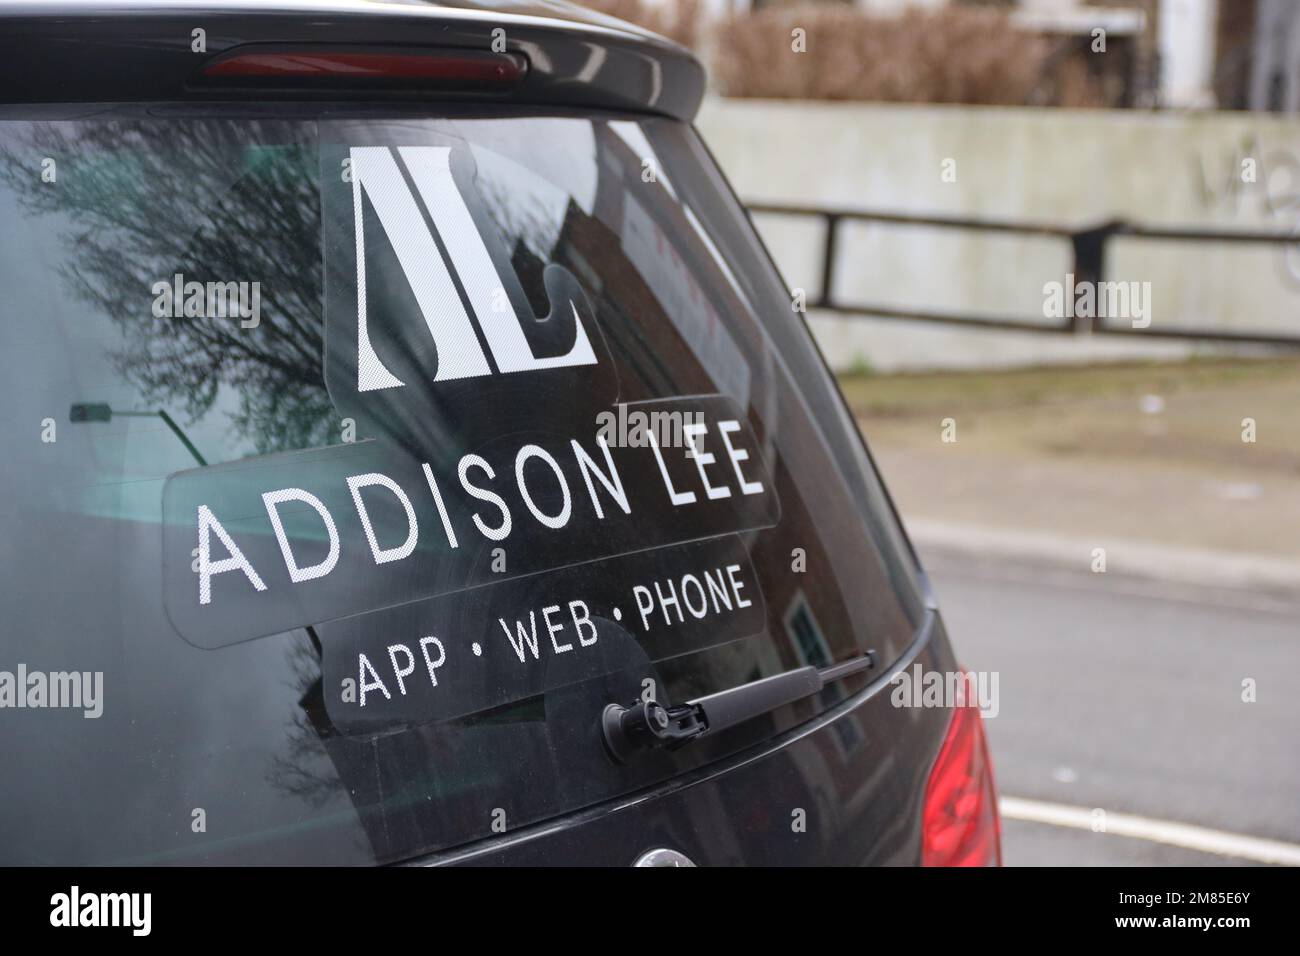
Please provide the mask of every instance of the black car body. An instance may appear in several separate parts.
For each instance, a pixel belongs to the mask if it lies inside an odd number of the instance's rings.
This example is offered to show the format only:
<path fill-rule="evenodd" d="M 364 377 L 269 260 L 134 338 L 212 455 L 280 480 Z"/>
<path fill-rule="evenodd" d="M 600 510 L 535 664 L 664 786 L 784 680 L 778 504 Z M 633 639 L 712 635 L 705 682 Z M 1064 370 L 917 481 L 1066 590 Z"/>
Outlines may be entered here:
<path fill-rule="evenodd" d="M 487 863 L 627 865 L 639 860 L 709 864 L 997 864 L 997 810 L 979 717 L 971 707 L 899 706 L 894 686 L 921 671 L 960 674 L 927 582 L 836 386 L 751 225 L 690 124 L 704 92 L 703 70 L 685 51 L 637 29 L 563 4 L 179 3 L 0 3 L 0 388 L 4 392 L 3 635 L 0 640 L 0 858 L 5 863 Z"/>

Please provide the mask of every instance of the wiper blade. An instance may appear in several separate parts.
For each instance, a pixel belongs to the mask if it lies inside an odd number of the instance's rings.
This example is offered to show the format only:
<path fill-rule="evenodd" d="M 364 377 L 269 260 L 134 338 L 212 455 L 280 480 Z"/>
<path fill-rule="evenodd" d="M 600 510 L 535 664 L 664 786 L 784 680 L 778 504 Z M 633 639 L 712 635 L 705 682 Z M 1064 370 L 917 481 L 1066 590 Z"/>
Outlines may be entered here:
<path fill-rule="evenodd" d="M 828 684 L 876 666 L 874 651 L 826 668 L 806 666 L 714 693 L 677 706 L 666 707 L 653 698 L 640 700 L 628 706 L 608 704 L 601 715 L 602 732 L 608 752 L 616 762 L 625 763 L 639 752 L 655 749 L 674 750 L 708 733 L 714 733 L 770 712 L 819 692 Z"/>

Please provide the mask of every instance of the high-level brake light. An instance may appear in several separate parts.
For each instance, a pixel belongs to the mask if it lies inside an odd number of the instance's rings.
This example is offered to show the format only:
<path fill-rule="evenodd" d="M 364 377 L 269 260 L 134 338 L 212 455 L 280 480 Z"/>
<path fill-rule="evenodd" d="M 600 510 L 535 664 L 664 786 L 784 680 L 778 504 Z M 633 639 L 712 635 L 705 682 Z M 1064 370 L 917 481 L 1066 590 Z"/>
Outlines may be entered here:
<path fill-rule="evenodd" d="M 500 89 L 515 84 L 527 71 L 527 61 L 519 54 L 461 49 L 422 51 L 363 51 L 331 49 L 246 47 L 223 54 L 202 68 L 199 81 L 204 85 L 241 85 L 304 88 L 359 87 L 398 88 L 408 87 L 457 89 L 470 88 Z"/>

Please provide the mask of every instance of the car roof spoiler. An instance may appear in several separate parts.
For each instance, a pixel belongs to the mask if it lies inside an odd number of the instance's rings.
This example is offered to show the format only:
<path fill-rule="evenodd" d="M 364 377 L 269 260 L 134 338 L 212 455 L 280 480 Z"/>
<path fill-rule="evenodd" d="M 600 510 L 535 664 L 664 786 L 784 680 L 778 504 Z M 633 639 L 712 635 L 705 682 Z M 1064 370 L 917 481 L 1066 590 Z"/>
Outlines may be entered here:
<path fill-rule="evenodd" d="M 127 1 L 113 2 L 0 2 L 0 104 L 21 104 L 309 99 L 503 102 L 573 108 L 598 108 L 656 113 L 691 122 L 704 95 L 704 69 L 686 49 L 629 24 L 552 0 L 457 7 L 385 2 L 252 2 L 245 0 L 204 3 Z M 472 82 L 404 82 L 396 75 L 382 84 L 335 76 L 325 83 L 269 77 L 225 84 L 211 77 L 213 62 L 257 51 L 304 54 L 342 52 L 380 63 L 393 50 L 406 57 L 506 55 L 523 66 L 511 83 L 479 88 Z"/>

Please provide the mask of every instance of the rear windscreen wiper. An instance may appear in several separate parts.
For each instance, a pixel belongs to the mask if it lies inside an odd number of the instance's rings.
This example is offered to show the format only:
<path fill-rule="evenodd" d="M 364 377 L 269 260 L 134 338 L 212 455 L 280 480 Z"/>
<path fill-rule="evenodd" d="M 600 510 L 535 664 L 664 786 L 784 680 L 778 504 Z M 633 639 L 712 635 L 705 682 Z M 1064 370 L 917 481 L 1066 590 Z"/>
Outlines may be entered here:
<path fill-rule="evenodd" d="M 677 706 L 666 707 L 653 698 L 640 700 L 628 706 L 609 704 L 601 714 L 601 728 L 608 752 L 618 763 L 624 763 L 639 752 L 654 749 L 675 749 L 708 733 L 715 733 L 817 693 L 828 684 L 875 666 L 874 651 L 826 668 L 806 666 L 724 690 Z"/>

